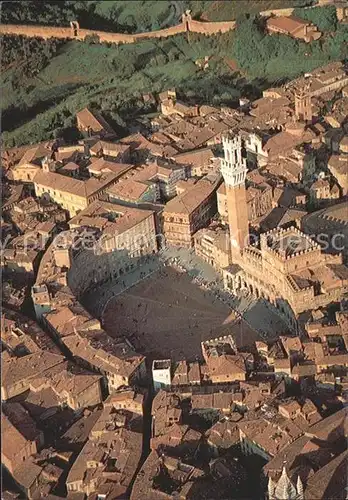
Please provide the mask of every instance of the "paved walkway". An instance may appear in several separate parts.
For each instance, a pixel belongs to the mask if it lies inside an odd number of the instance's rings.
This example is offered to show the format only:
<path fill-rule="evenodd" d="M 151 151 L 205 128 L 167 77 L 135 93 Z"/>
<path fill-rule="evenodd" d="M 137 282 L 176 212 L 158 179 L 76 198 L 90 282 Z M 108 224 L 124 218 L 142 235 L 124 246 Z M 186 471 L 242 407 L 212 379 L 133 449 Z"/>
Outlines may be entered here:
<path fill-rule="evenodd" d="M 139 266 L 114 280 L 110 280 L 105 283 L 93 286 L 90 290 L 85 293 L 82 300 L 85 306 L 97 317 L 101 317 L 102 314 L 108 302 L 114 297 L 122 293 L 143 280 L 145 278 L 161 268 L 163 264 L 157 255 L 147 257 L 144 261 L 139 263 Z"/>
<path fill-rule="evenodd" d="M 155 279 L 158 272 L 173 267 L 188 275 L 193 283 L 201 287 L 205 292 L 211 296 L 212 303 L 218 308 L 218 303 L 226 305 L 231 312 L 235 311 L 236 315 L 243 318 L 248 326 L 259 333 L 261 338 L 270 339 L 287 332 L 287 326 L 274 307 L 263 300 L 258 300 L 249 295 L 244 294 L 233 296 L 223 288 L 222 277 L 211 266 L 200 259 L 192 250 L 175 248 L 171 247 L 163 250 L 157 254 L 145 257 L 138 267 L 115 280 L 93 287 L 89 292 L 85 294 L 83 302 L 97 317 L 103 318 L 113 299 L 129 290 L 127 294 L 130 301 L 132 294 L 129 289 L 135 288 L 144 280 L 149 283 L 148 289 L 141 292 L 142 302 L 151 303 L 151 282 L 146 279 L 153 274 Z M 192 308 L 191 315 L 199 313 L 191 303 L 186 309 Z M 219 315 L 219 321 L 216 317 L 218 325 L 222 319 Z M 159 287 L 162 281 L 157 281 Z M 183 316 L 187 317 L 183 310 Z M 174 291 L 175 286 L 171 285 Z M 212 325 L 208 324 L 210 329 Z"/>
<path fill-rule="evenodd" d="M 175 265 L 181 266 L 187 270 L 188 274 L 192 276 L 195 280 L 207 283 L 210 290 L 217 298 L 226 304 L 243 317 L 250 327 L 258 331 L 264 339 L 270 339 L 288 331 L 287 325 L 280 316 L 276 308 L 263 299 L 259 300 L 250 295 L 242 294 L 238 296 L 234 296 L 224 289 L 222 277 L 212 267 L 197 256 L 193 250 L 170 248 L 163 251 L 163 257 L 171 260 L 175 259 Z"/>
<path fill-rule="evenodd" d="M 201 288 L 191 280 L 187 273 L 180 272 L 171 266 L 167 266 L 148 277 L 120 295 L 111 299 L 103 314 L 103 325 L 111 337 L 127 336 L 137 350 L 153 358 L 169 357 L 176 360 L 185 358 L 193 360 L 201 356 L 201 342 L 213 337 L 216 328 L 222 326 L 231 315 L 231 310 L 229 306 L 216 299 L 213 295 Z"/>

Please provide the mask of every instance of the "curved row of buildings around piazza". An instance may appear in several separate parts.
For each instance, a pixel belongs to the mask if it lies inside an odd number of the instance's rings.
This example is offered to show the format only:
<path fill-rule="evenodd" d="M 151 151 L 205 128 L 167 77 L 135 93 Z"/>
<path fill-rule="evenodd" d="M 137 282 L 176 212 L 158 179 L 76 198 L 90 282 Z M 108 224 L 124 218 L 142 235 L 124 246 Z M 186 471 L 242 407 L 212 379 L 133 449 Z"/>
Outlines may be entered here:
<path fill-rule="evenodd" d="M 210 254 L 209 263 L 221 271 L 225 288 L 234 294 L 248 292 L 256 298 L 266 299 L 275 306 L 295 332 L 298 327 L 298 319 L 308 311 L 324 307 L 333 302 L 337 302 L 348 289 L 348 271 L 340 251 L 332 252 L 324 251 L 319 243 L 296 227 L 278 228 L 259 234 L 255 240 L 255 234 L 250 234 L 245 180 L 247 172 L 246 162 L 242 153 L 243 144 L 241 135 L 225 136 L 223 140 L 224 158 L 221 162 L 221 171 L 225 186 L 227 213 L 227 224 L 217 240 L 210 240 Z M 60 283 L 69 286 L 78 299 L 92 287 L 117 279 L 138 266 L 139 260 L 156 253 L 166 244 L 166 208 L 163 215 L 164 223 L 159 223 L 156 215 L 153 211 L 117 205 L 97 200 L 69 221 L 70 230 L 59 234 L 43 258 L 33 290 L 33 299 L 38 315 L 52 307 L 42 302 L 40 289 L 46 288 L 50 271 L 53 277 L 55 269 L 63 270 L 64 278 L 59 277 Z M 202 239 L 209 236 L 209 229 L 203 228 L 196 233 L 204 236 L 199 239 L 194 234 L 195 249 L 198 255 L 207 258 L 202 249 Z M 211 184 L 206 181 L 208 198 L 216 194 L 217 183 Z M 211 212 L 206 210 L 208 223 Z"/>
<path fill-rule="evenodd" d="M 9 406 L 19 404 L 9 400 L 30 388 L 30 401 L 41 401 L 46 385 L 63 387 L 58 405 L 65 399 L 74 411 L 81 412 L 104 401 L 101 417 L 66 479 L 67 491 L 94 496 L 110 488 L 109 498 L 114 498 L 122 482 L 117 469 L 127 455 L 133 462 L 121 491 L 133 489 L 131 499 L 188 497 L 201 471 L 171 456 L 173 441 L 181 451 L 188 446 L 194 457 L 200 443 L 208 444 L 215 458 L 208 463 L 220 486 L 220 472 L 226 470 L 225 450 L 235 445 L 247 457 L 257 455 L 265 460 L 269 500 L 295 500 L 331 497 L 322 479 L 328 475 L 327 467 L 334 469 L 336 482 L 347 459 L 344 444 L 346 409 L 335 410 L 347 403 L 348 331 L 344 296 L 348 285 L 347 254 L 344 243 L 348 241 L 346 217 L 348 130 L 342 111 L 348 102 L 348 77 L 343 66 L 337 64 L 315 71 L 311 94 L 287 92 L 284 88 L 265 91 L 263 98 L 236 109 L 219 109 L 208 106 L 191 106 L 179 101 L 173 88 L 158 97 L 162 113 L 150 118 L 146 137 L 139 133 L 118 140 L 102 119 L 86 108 L 77 114 L 77 125 L 88 136 L 75 146 L 35 145 L 9 166 L 13 190 L 7 201 L 8 231 L 14 223 L 23 233 L 12 237 L 2 257 L 6 271 L 14 276 L 24 264 L 35 283 L 31 291 L 36 316 L 60 359 L 49 381 L 43 382 L 40 370 L 27 370 L 33 359 L 45 364 L 48 357 L 40 352 L 15 358 L 11 345 L 22 342 L 13 325 L 7 328 L 7 371 L 1 395 Z M 125 294 L 103 314 L 110 298 L 133 284 L 131 274 L 141 281 L 161 257 L 188 253 L 172 251 L 172 247 L 184 247 L 194 252 L 221 274 L 225 288 L 235 295 L 249 294 L 273 304 L 296 336 L 284 331 L 284 323 L 267 309 L 253 331 L 247 321 L 249 310 L 243 319 L 231 312 L 227 294 L 222 294 L 227 304 L 219 303 L 215 296 L 190 284 L 191 276 L 185 276 L 185 288 L 171 286 L 175 271 L 167 269 Z M 141 434 L 132 437 L 123 410 L 142 416 L 144 395 L 136 393 L 145 386 L 148 394 L 153 389 L 151 437 L 141 428 L 152 450 L 140 473 Z M 318 88 L 322 94 L 337 90 L 337 106 L 328 117 L 328 130 L 311 115 L 320 109 Z M 185 425 L 192 413 L 215 410 L 220 418 L 207 432 Z M 182 477 L 182 490 L 167 494 L 158 489 L 158 471 L 166 471 L 167 477 Z M 91 380 L 91 391 L 78 392 L 78 382 Z M 72 376 L 63 366 L 70 364 L 82 370 Z M 319 235 L 326 232 L 331 245 L 325 249 Z M 294 385 L 301 391 L 301 397 L 288 397 Z M 135 325 L 151 317 L 145 332 Z M 323 404 L 311 399 L 318 395 L 329 393 Z M 116 482 L 109 484 L 110 457 Z M 20 458 L 20 468 L 27 478 L 27 463 Z M 201 316 L 204 340 L 194 316 Z M 186 349 L 172 349 L 174 337 Z M 260 330 L 264 327 L 276 334 L 276 340 Z M 25 253 L 26 245 L 31 237 L 33 251 Z M 112 331 L 112 322 L 117 323 L 118 331 Z M 116 465 L 114 451 L 120 447 Z M 67 390 L 73 386 L 76 397 Z M 42 233 L 50 238 L 41 242 Z M 177 328 L 168 330 L 168 322 Z M 335 237 L 342 231 L 343 239 Z"/>

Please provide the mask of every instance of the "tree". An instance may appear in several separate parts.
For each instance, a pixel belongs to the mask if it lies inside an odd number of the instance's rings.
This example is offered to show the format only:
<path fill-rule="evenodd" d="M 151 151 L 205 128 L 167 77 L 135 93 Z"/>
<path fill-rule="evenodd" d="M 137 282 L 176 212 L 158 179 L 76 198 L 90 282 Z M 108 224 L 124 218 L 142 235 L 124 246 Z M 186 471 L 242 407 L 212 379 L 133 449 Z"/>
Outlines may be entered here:
<path fill-rule="evenodd" d="M 293 13 L 293 15 L 309 21 L 316 25 L 320 31 L 328 32 L 326 31 L 336 31 L 338 22 L 336 12 L 336 8 L 333 4 L 328 6 L 309 8 L 296 8 Z"/>
<path fill-rule="evenodd" d="M 167 62 L 167 58 L 165 54 L 161 53 L 160 53 L 155 56 L 155 57 L 151 59 L 151 65 L 156 66 L 162 66 L 166 64 Z"/>
<path fill-rule="evenodd" d="M 247 18 L 243 16 L 237 20 L 237 25 L 235 41 L 233 48 L 234 55 L 240 67 L 247 69 L 251 68 L 255 62 L 258 62 L 264 58 L 264 47 L 262 46 L 262 42 L 266 35 L 261 31 L 256 18 L 252 17 Z"/>
<path fill-rule="evenodd" d="M 126 59 L 126 55 L 120 54 L 113 58 L 112 63 L 113 66 L 120 77 L 120 78 L 124 79 L 128 79 L 135 73 L 136 69 L 134 65 L 131 61 L 131 59 Z"/>

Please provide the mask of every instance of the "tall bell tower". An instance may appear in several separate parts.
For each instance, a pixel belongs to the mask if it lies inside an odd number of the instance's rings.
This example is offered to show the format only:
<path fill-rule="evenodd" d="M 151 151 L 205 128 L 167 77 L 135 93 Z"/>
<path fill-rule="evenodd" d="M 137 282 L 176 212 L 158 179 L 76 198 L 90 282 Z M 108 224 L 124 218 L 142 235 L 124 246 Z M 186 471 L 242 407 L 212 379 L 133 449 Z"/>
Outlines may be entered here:
<path fill-rule="evenodd" d="M 241 138 L 239 135 L 232 138 L 223 138 L 224 158 L 221 163 L 221 172 L 225 181 L 227 205 L 231 247 L 232 261 L 239 256 L 242 249 L 249 244 L 249 229 L 245 182 L 247 170 L 246 161 L 242 156 L 242 145 Z"/>
<path fill-rule="evenodd" d="M 297 120 L 307 122 L 312 122 L 312 106 L 310 88 L 308 84 L 299 89 L 295 94 L 295 115 Z"/>

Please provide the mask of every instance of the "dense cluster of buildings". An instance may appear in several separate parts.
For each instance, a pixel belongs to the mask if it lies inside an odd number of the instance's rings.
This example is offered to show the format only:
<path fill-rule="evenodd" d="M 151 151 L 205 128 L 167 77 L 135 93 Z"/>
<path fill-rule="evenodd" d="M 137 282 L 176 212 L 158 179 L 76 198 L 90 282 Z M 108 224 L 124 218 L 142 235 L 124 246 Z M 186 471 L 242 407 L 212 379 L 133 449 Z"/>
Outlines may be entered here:
<path fill-rule="evenodd" d="M 227 498 L 232 487 L 242 499 L 255 494 L 274 500 L 341 499 L 347 464 L 345 417 L 348 386 L 348 309 L 345 297 L 348 291 L 347 242 L 348 116 L 348 74 L 343 64 L 333 63 L 278 88 L 268 89 L 258 101 L 242 103 L 238 109 L 191 105 L 180 100 L 173 88 L 156 96 L 159 113 L 143 117 L 131 134 L 121 139 L 99 113 L 87 108 L 77 113 L 76 124 L 83 138 L 75 145 L 53 141 L 2 152 L 3 198 L 2 226 L 3 312 L 1 324 L 3 428 L 2 464 L 26 498 L 112 499 L 117 498 Z M 119 280 L 166 246 L 189 248 L 221 274 L 226 290 L 237 296 L 247 293 L 272 303 L 288 324 L 291 335 L 279 331 L 276 339 L 264 339 L 237 348 L 233 334 L 203 341 L 196 359 L 148 359 L 136 350 L 127 334 L 113 339 L 104 328 L 100 317 L 95 317 L 82 305 L 84 294 Z M 308 23 L 278 18 L 268 20 L 268 30 L 312 40 L 321 35 Z M 254 469 L 261 473 L 254 485 L 260 490 L 251 492 L 247 479 Z M 4 498 L 23 498 L 7 491 Z"/>

